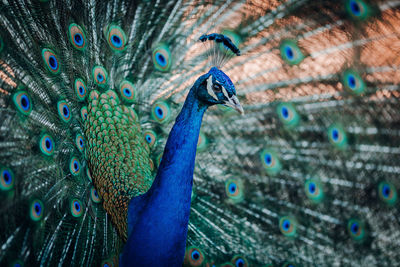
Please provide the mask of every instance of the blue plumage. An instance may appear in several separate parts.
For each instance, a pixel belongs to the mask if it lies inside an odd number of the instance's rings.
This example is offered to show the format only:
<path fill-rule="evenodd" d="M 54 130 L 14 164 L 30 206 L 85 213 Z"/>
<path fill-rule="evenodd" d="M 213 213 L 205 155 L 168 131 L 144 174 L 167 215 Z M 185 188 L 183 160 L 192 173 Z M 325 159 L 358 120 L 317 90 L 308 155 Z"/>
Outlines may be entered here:
<path fill-rule="evenodd" d="M 206 74 L 201 76 L 192 87 L 169 135 L 155 180 L 147 193 L 131 200 L 128 212 L 128 223 L 129 233 L 128 240 L 121 257 L 121 266 L 181 266 L 185 252 L 187 232 L 189 219 L 196 151 L 203 115 L 209 106 L 216 104 L 216 100 L 222 103 L 229 100 L 220 92 L 221 88 L 216 89 L 219 95 L 217 99 L 208 94 L 208 80 L 211 76 L 213 84 L 221 84 L 229 93 L 232 98 L 236 93 L 232 81 L 221 71 L 214 67 Z M 240 107 L 239 101 L 235 106 Z"/>

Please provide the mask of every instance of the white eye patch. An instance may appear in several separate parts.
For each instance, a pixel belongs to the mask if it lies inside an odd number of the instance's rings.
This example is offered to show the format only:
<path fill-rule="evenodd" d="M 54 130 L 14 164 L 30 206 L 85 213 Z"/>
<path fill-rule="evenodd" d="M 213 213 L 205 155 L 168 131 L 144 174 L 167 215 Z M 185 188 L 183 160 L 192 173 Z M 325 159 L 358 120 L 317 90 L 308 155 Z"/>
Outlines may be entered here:
<path fill-rule="evenodd" d="M 231 99 L 230 98 L 227 91 L 226 91 L 225 87 L 220 84 L 222 84 L 220 81 L 216 80 L 216 82 L 218 82 L 221 86 L 222 87 L 222 91 L 224 95 L 227 99 Z"/>
<path fill-rule="evenodd" d="M 212 88 L 213 84 L 212 80 L 212 76 L 211 74 L 207 80 L 207 90 L 208 94 L 214 98 L 214 99 L 218 101 L 218 98 L 214 92 Z"/>
<path fill-rule="evenodd" d="M 225 87 L 222 86 L 222 91 L 224 95 L 227 99 L 231 99 L 230 98 L 225 88 Z"/>

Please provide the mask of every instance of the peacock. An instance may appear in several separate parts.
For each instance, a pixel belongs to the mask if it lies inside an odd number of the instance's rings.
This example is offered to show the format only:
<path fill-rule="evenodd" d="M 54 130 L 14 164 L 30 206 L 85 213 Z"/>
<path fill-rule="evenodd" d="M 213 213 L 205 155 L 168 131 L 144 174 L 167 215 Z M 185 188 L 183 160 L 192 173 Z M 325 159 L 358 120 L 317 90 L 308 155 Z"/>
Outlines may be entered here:
<path fill-rule="evenodd" d="M 400 186 L 400 0 L 340 0 L 336 1 L 290 0 L 87 0 L 0 0 L 0 201 L 0 266 L 7 266 L 260 266 L 396 266 L 400 260 L 400 213 L 397 191 Z"/>

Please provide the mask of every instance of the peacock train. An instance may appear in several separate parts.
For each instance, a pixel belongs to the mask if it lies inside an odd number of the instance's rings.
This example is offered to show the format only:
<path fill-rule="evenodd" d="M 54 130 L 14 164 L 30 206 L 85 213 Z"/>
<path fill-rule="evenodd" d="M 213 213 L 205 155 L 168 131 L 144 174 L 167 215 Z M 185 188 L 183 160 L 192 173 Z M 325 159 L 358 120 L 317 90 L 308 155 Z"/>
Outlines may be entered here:
<path fill-rule="evenodd" d="M 398 197 L 400 178 L 400 0 L 105 0 L 0 0 L 0 266 L 200 266 L 204 267 L 339 266 L 397 266 L 400 259 L 400 211 Z"/>

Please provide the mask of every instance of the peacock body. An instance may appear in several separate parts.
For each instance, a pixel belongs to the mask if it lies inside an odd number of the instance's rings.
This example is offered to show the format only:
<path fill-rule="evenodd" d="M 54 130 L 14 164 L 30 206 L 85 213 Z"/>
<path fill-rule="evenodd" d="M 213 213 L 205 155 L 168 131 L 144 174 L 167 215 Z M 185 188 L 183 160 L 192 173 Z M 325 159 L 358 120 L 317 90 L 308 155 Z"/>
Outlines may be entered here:
<path fill-rule="evenodd" d="M 179 266 L 183 259 L 186 266 L 395 266 L 400 259 L 398 237 L 400 233 L 397 191 L 399 187 L 400 104 L 399 99 L 400 1 L 376 0 L 313 1 L 309 0 L 265 1 L 174 1 L 170 0 L 126 1 L 71 1 L 1 0 L 0 12 L 0 198 L 2 202 L 0 221 L 0 262 L 2 266 L 141 266 Z M 229 107 L 212 106 L 222 93 L 241 102 L 245 111 L 244 117 Z M 212 33 L 222 33 L 229 41 L 209 47 L 220 35 Z M 176 246 L 168 246 L 171 234 L 179 237 Z M 217 82 L 223 85 L 212 93 L 209 84 Z M 225 63 L 227 46 L 235 56 Z M 204 95 L 194 94 L 203 85 Z M 173 223 L 175 218 L 182 218 L 182 224 Z"/>

